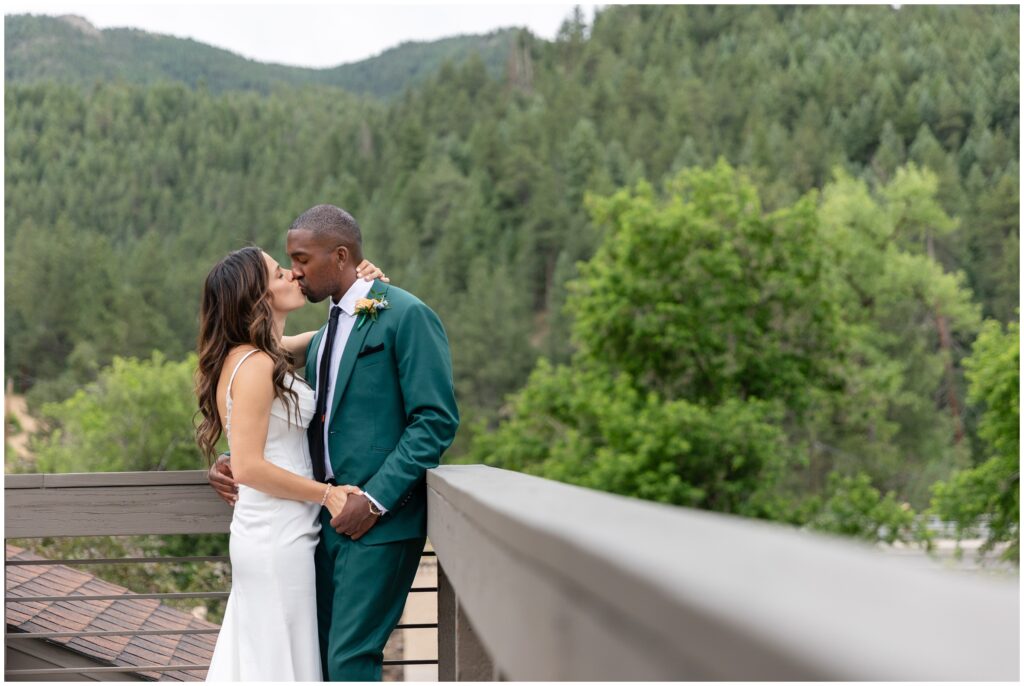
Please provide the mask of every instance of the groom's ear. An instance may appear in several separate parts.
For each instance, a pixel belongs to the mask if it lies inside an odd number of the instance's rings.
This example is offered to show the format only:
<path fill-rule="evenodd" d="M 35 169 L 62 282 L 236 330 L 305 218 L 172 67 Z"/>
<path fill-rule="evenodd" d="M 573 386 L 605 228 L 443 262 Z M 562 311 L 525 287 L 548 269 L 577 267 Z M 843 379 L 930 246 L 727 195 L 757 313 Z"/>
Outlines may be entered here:
<path fill-rule="evenodd" d="M 333 252 L 337 265 L 342 269 L 347 263 L 351 261 L 351 252 L 349 248 L 343 244 L 338 246 L 337 246 Z"/>

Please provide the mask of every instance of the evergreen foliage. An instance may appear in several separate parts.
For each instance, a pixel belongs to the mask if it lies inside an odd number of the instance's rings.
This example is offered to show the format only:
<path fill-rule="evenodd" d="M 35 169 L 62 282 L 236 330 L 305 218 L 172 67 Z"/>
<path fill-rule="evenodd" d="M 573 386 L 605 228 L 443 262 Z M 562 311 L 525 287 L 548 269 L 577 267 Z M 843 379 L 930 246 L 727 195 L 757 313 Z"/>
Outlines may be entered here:
<path fill-rule="evenodd" d="M 179 82 L 216 93 L 233 90 L 251 90 L 267 93 L 280 87 L 319 84 L 386 99 L 396 96 L 433 75 L 446 62 L 461 62 L 479 54 L 493 75 L 501 74 L 517 29 L 505 29 L 482 35 L 462 35 L 429 42 L 406 42 L 368 59 L 329 68 L 306 68 L 256 62 L 225 50 L 191 40 L 137 30 L 117 28 L 99 30 L 78 16 L 9 15 L 5 17 L 5 78 L 7 83 L 58 82 L 89 89 L 99 82 L 115 81 L 146 86 L 159 82 Z"/>
<path fill-rule="evenodd" d="M 989 320 L 977 340 L 971 357 L 964 361 L 969 383 L 969 400 L 985 408 L 977 430 L 987 446 L 982 461 L 975 466 L 957 472 L 947 481 L 934 484 L 933 508 L 942 518 L 956 523 L 957 540 L 983 532 L 986 539 L 981 551 L 991 550 L 997 543 L 1008 542 L 1004 556 L 1019 563 L 1020 547 L 1020 519 L 1019 354 L 1020 348 L 1019 323 L 1011 322 L 1005 329 L 997 322 Z"/>
<path fill-rule="evenodd" d="M 994 455 L 986 423 L 995 405 L 966 398 L 963 358 L 986 360 L 995 348 L 970 349 L 985 317 L 1005 324 L 1017 320 L 1019 232 L 1019 14 L 1006 6 L 687 6 L 608 6 L 588 25 L 577 11 L 549 43 L 520 30 L 467 39 L 490 49 L 403 46 L 368 63 L 347 86 L 395 96 L 386 101 L 345 91 L 327 73 L 252 63 L 198 44 L 122 31 L 93 36 L 61 20 L 7 17 L 5 373 L 39 403 L 66 400 L 118 357 L 185 359 L 195 344 L 199 290 L 208 267 L 229 250 L 254 242 L 282 260 L 285 228 L 305 208 L 327 201 L 350 209 L 364 228 L 366 255 L 440 314 L 450 334 L 459 402 L 467 421 L 451 453 L 650 498 L 835 528 L 823 511 L 875 511 L 897 525 L 856 530 L 898 532 L 897 500 L 925 508 L 931 485 Z M 291 332 L 320 326 L 322 309 L 311 306 L 291 317 Z"/>

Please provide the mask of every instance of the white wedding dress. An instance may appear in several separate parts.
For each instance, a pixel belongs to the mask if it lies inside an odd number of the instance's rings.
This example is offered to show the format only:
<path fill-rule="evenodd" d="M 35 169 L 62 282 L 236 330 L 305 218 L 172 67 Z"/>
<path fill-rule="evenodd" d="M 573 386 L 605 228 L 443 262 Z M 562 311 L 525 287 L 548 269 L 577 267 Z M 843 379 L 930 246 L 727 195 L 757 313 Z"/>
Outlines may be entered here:
<path fill-rule="evenodd" d="M 240 484 L 230 529 L 230 557 L 232 569 L 232 587 L 206 681 L 322 681 L 317 624 L 314 555 L 319 536 L 318 504 L 272 497 Z M 305 431 L 315 411 L 315 394 L 306 383 L 290 374 L 292 388 L 299 397 L 298 418 L 293 407 L 291 422 L 284 404 L 277 397 L 272 401 L 264 458 L 279 467 L 308 478 L 313 476 Z M 231 385 L 236 373 L 251 351 L 238 363 L 232 373 L 226 395 L 227 412 L 225 431 L 230 445 Z"/>

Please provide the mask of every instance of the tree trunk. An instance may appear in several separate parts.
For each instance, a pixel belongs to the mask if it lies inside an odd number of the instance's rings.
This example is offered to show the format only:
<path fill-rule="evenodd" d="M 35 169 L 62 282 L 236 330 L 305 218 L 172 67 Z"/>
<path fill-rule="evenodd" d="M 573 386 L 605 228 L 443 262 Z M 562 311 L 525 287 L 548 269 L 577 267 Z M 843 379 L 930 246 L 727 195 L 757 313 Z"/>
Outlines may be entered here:
<path fill-rule="evenodd" d="M 956 391 L 952 352 L 952 343 L 947 321 L 941 312 L 940 306 L 937 302 L 934 306 L 936 323 L 945 371 L 947 401 L 952 417 L 954 425 L 954 445 L 958 445 L 964 439 L 964 433 Z M 927 249 L 929 258 L 934 261 L 934 246 L 932 236 L 929 232 L 927 236 Z"/>

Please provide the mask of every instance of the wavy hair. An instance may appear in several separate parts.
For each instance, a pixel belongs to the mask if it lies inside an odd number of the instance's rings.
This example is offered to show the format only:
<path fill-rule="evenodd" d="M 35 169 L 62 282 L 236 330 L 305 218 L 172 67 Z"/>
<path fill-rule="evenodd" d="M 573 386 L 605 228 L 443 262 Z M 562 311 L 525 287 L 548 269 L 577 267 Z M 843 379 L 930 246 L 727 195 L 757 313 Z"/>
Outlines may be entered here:
<path fill-rule="evenodd" d="M 217 442 L 223 431 L 217 403 L 217 387 L 228 353 L 235 347 L 248 344 L 269 355 L 274 362 L 272 378 L 275 396 L 286 406 L 290 422 L 293 409 L 298 417 L 298 396 L 284 379 L 292 363 L 291 355 L 281 348 L 274 334 L 274 319 L 270 301 L 268 273 L 262 250 L 255 247 L 246 247 L 228 254 L 211 269 L 205 281 L 201 304 L 198 343 L 198 367 L 195 377 L 195 390 L 199 408 L 196 414 L 202 418 L 195 427 L 197 445 L 209 461 L 215 456 Z"/>

